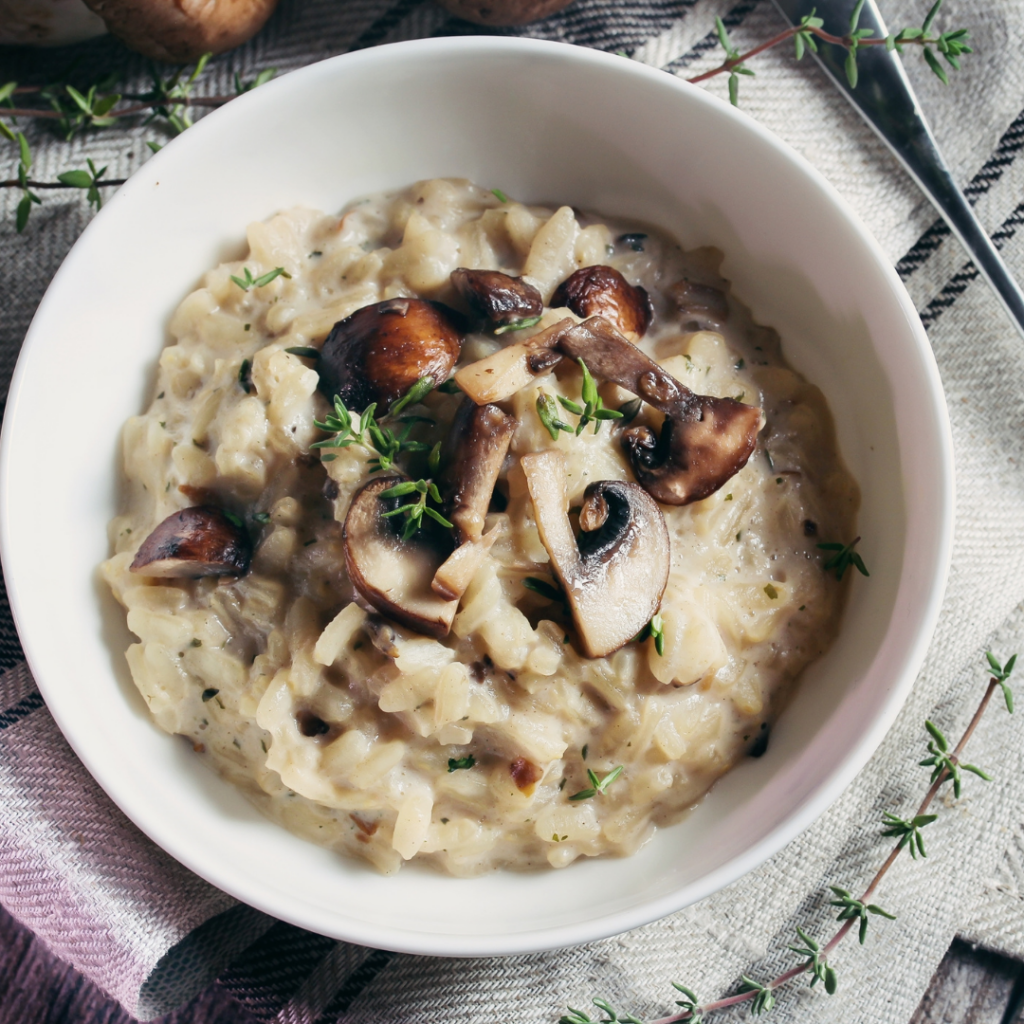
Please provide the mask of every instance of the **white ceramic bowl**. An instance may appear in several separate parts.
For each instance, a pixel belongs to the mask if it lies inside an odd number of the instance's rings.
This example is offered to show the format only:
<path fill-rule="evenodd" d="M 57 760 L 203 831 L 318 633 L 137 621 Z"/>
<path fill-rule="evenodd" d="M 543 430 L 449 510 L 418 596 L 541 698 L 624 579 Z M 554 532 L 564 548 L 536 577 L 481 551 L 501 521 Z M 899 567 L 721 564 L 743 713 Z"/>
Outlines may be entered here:
<path fill-rule="evenodd" d="M 31 668 L 55 718 L 83 762 L 123 810 L 164 849 L 217 886 L 270 914 L 335 937 L 404 951 L 459 955 L 507 954 L 580 943 L 642 924 L 706 896 L 759 864 L 819 816 L 861 768 L 891 723 L 916 675 L 937 616 L 950 552 L 953 502 L 951 445 L 942 391 L 928 342 L 908 297 L 884 255 L 837 194 L 808 164 L 749 118 L 665 73 L 593 50 L 519 39 L 463 38 L 402 43 L 342 56 L 288 75 L 209 115 L 147 163 L 94 219 L 57 274 L 31 326 L 9 399 L 0 469 L 3 560 L 11 601 Z M 830 653 L 806 673 L 796 698 L 774 730 L 767 755 L 728 774 L 685 822 L 662 832 L 633 859 L 580 861 L 566 870 L 454 880 L 411 865 L 390 879 L 300 840 L 267 821 L 178 742 L 156 730 L 129 678 L 122 652 L 130 641 L 121 612 L 98 579 L 97 564 L 107 555 L 106 526 L 118 503 L 119 428 L 146 404 L 170 314 L 207 268 L 240 251 L 247 223 L 299 202 L 332 212 L 359 195 L 433 176 L 464 176 L 527 200 L 563 203 L 658 223 L 687 246 L 714 244 L 726 252 L 724 271 L 761 321 L 781 330 L 789 360 L 824 389 L 836 418 L 843 452 L 862 489 L 861 548 L 873 575 L 855 579 L 841 634 Z"/>

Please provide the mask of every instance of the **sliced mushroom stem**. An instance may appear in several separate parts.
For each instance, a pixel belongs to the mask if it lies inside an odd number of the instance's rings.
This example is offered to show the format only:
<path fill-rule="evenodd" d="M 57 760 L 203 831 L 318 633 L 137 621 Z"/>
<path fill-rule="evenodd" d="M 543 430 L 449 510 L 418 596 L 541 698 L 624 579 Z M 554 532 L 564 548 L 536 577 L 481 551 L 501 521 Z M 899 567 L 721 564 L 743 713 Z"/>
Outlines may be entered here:
<path fill-rule="evenodd" d="M 570 318 L 564 318 L 526 341 L 512 344 L 482 359 L 463 367 L 455 375 L 456 384 L 475 402 L 480 405 L 507 400 L 538 377 L 552 371 L 562 357 L 553 350 L 562 336 L 575 322 Z"/>
<path fill-rule="evenodd" d="M 502 532 L 501 525 L 497 524 L 477 539 L 464 541 L 445 561 L 437 570 L 431 583 L 431 589 L 438 595 L 446 600 L 459 600 L 466 591 L 485 560 L 491 548 Z"/>
<path fill-rule="evenodd" d="M 535 511 L 538 530 L 566 596 L 586 656 L 602 657 L 615 651 L 635 637 L 657 611 L 668 580 L 671 557 L 669 534 L 661 510 L 640 485 L 621 481 L 599 481 L 585 490 L 580 522 L 585 533 L 577 544 L 568 515 L 567 473 L 563 453 L 552 450 L 524 456 L 521 462 Z"/>
<path fill-rule="evenodd" d="M 468 399 L 459 407 L 448 438 L 448 450 L 445 454 L 445 468 L 442 482 L 446 495 L 447 518 L 455 525 L 459 544 L 480 539 L 492 496 L 517 424 L 515 419 L 493 404 L 478 406 Z"/>
<path fill-rule="evenodd" d="M 205 505 L 187 508 L 168 516 L 153 530 L 141 545 L 130 567 L 130 571 L 141 575 L 160 578 L 192 578 L 227 575 L 240 576 L 248 571 L 252 553 L 249 536 L 240 522 L 232 520 L 222 509 Z"/>
<path fill-rule="evenodd" d="M 761 409 L 731 399 L 695 394 L 623 337 L 601 317 L 593 317 L 563 333 L 557 345 L 565 355 L 585 361 L 591 372 L 623 387 L 666 414 L 660 437 L 648 426 L 631 427 L 622 432 L 623 445 L 636 478 L 655 499 L 666 504 L 684 505 L 704 498 L 714 492 L 743 467 L 754 450 L 757 434 L 764 423 Z"/>
<path fill-rule="evenodd" d="M 400 481 L 400 477 L 389 476 L 371 480 L 356 492 L 346 518 L 343 531 L 346 566 L 349 578 L 365 601 L 382 614 L 418 633 L 440 638 L 448 635 L 459 601 L 443 599 L 431 589 L 431 580 L 452 549 L 449 542 L 425 529 L 406 541 L 401 538 L 401 526 L 392 518 L 383 517 L 399 499 L 382 500 L 379 495 Z"/>

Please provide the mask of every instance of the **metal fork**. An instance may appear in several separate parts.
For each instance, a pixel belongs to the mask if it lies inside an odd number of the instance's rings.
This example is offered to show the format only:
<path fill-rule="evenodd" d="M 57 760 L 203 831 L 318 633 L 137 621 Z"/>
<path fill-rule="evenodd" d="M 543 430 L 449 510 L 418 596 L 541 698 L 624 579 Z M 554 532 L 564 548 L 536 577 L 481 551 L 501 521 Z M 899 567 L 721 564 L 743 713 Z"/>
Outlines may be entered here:
<path fill-rule="evenodd" d="M 952 177 L 917 100 L 898 54 L 881 46 L 861 47 L 857 53 L 859 77 L 857 88 L 851 88 L 844 72 L 845 50 L 822 44 L 815 58 L 836 85 L 891 150 L 964 245 L 978 270 L 995 292 L 1018 331 L 1024 336 L 1024 294 L 1009 272 L 1003 260 Z M 816 8 L 817 16 L 824 18 L 826 30 L 835 31 L 834 25 L 847 26 L 855 0 L 773 0 L 775 5 L 793 26 Z M 873 29 L 877 38 L 888 34 L 875 0 L 866 0 L 858 26 Z"/>

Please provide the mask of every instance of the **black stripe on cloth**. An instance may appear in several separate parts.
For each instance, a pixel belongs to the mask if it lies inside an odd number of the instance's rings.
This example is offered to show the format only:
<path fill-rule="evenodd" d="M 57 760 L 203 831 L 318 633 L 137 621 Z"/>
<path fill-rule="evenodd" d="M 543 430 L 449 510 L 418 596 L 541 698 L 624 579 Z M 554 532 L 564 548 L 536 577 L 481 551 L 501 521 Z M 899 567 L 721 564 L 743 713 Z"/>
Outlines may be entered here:
<path fill-rule="evenodd" d="M 218 983 L 259 1021 L 269 1024 L 299 988 L 320 961 L 336 944 L 335 940 L 308 932 L 280 921 L 244 952 L 240 958 L 218 978 Z"/>
<path fill-rule="evenodd" d="M 44 706 L 42 695 L 37 691 L 27 695 L 12 707 L 0 713 L 0 731 L 9 728 L 25 718 L 33 712 Z"/>
<path fill-rule="evenodd" d="M 1001 137 L 994 152 L 963 190 L 965 196 L 972 205 L 996 184 L 1024 147 L 1024 111 L 1022 111 Z M 904 281 L 923 264 L 951 233 L 944 220 L 939 219 L 932 224 L 896 265 L 896 271 Z"/>
<path fill-rule="evenodd" d="M 406 16 L 422 4 L 425 0 L 402 0 L 375 20 L 350 46 L 349 52 L 366 48 L 381 42 Z"/>
<path fill-rule="evenodd" d="M 674 74 L 691 64 L 708 52 L 721 45 L 716 31 L 711 31 L 688 51 L 663 66 L 662 70 Z M 734 7 L 722 17 L 723 24 L 729 29 L 734 29 L 742 24 L 746 17 L 759 6 L 759 0 L 750 0 Z"/>
<path fill-rule="evenodd" d="M 931 327 L 940 316 L 951 307 L 973 281 L 979 276 L 979 272 L 972 262 L 967 262 L 961 268 L 947 283 L 941 291 L 920 314 L 921 320 L 926 329 Z M 991 235 L 992 242 L 999 248 L 1016 234 L 1017 228 L 1024 223 L 1024 203 L 1020 203 L 998 230 Z"/>
<path fill-rule="evenodd" d="M 3 577 L 0 571 L 0 672 L 10 668 L 24 661 L 24 655 L 14 626 Z M 2 421 L 6 408 L 6 401 L 2 400 L 0 404 L 0 421 Z"/>
<path fill-rule="evenodd" d="M 338 1022 L 340 1017 L 347 1012 L 351 1005 L 379 975 L 394 957 L 394 953 L 383 950 L 375 950 L 350 976 L 332 999 L 318 1021 L 323 1023 Z"/>
<path fill-rule="evenodd" d="M 13 621 L 2 576 L 0 574 L 0 671 L 4 671 L 24 661 L 24 656 Z"/>

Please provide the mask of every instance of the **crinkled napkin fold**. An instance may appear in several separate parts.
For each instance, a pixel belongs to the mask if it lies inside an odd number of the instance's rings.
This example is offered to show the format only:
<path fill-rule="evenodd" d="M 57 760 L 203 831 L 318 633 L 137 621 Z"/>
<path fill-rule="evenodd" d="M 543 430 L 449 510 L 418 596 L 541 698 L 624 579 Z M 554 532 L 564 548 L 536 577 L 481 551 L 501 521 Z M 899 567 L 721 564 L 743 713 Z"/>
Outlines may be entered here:
<path fill-rule="evenodd" d="M 926 788 L 924 718 L 953 735 L 967 722 L 985 683 L 983 652 L 1024 650 L 1024 348 L 955 241 L 867 128 L 815 68 L 777 50 L 764 54 L 743 89 L 744 109 L 805 154 L 842 192 L 892 257 L 928 327 L 949 403 L 958 473 L 957 533 L 950 583 L 931 653 L 904 710 L 874 757 L 830 811 L 772 860 L 722 892 L 658 923 L 585 947 L 508 959 L 452 960 L 396 955 L 339 943 L 272 920 L 203 883 L 150 843 L 101 792 L 60 736 L 24 665 L 0 677 L 0 902 L 135 1015 L 149 1019 L 182 1004 L 216 976 L 258 1020 L 296 1021 L 553 1022 L 567 1003 L 585 1008 L 596 994 L 643 1018 L 671 1012 L 677 979 L 711 1000 L 733 986 L 741 973 L 765 978 L 794 963 L 786 948 L 799 924 L 820 937 L 831 933 L 828 884 L 861 887 L 886 855 L 881 813 L 907 814 Z M 954 934 L 1024 957 L 1024 801 L 1017 783 L 1024 765 L 1024 717 L 991 708 L 971 743 L 970 760 L 993 771 L 994 782 L 969 778 L 962 800 L 940 799 L 925 861 L 900 858 L 877 898 L 898 920 L 875 919 L 864 947 L 848 941 L 838 950 L 839 993 L 831 998 L 801 985 L 779 998 L 776 1021 L 905 1024 Z M 1015 57 L 1024 41 L 1024 22 L 1016 0 L 994 0 L 982 11 L 968 0 L 946 0 L 945 18 L 970 27 L 977 54 L 946 89 L 912 62 L 908 68 L 952 166 L 1013 271 L 1024 277 L 1024 155 L 1024 68 Z M 768 1 L 660 0 L 610 7 L 600 0 L 579 0 L 570 9 L 520 32 L 613 50 L 686 77 L 716 65 L 714 17 L 722 16 L 741 51 L 782 28 Z M 266 31 L 212 71 L 209 89 L 230 92 L 229 76 L 275 66 L 283 71 L 350 48 L 467 29 L 425 1 L 286 0 Z M 50 277 L 86 221 L 85 204 L 49 202 L 28 236 L 14 236 L 12 195 L 0 196 L 0 285 L 8 299 L 0 329 L 0 378 L 6 387 L 27 323 Z M 145 157 L 140 131 L 88 135 L 73 144 L 77 162 L 88 156 L 124 177 Z M 67 143 L 35 134 L 36 171 L 49 177 L 66 167 Z M 883 2 L 890 24 L 917 24 L 923 14 L 918 0 Z M 17 54 L 0 78 L 24 77 L 31 66 L 57 69 L 58 57 Z M 113 43 L 102 40 L 82 48 L 84 62 L 100 70 L 121 59 Z M 0 655 L 9 666 L 19 660 L 7 609 L 0 616 Z"/>

